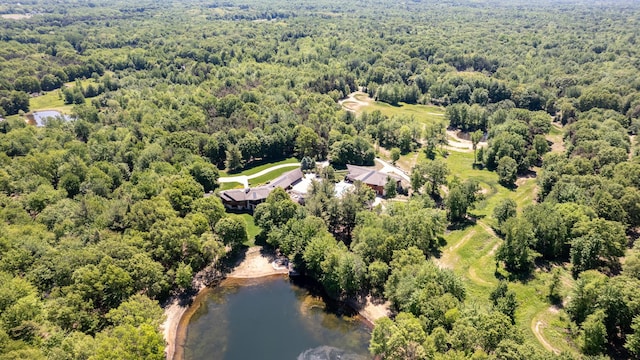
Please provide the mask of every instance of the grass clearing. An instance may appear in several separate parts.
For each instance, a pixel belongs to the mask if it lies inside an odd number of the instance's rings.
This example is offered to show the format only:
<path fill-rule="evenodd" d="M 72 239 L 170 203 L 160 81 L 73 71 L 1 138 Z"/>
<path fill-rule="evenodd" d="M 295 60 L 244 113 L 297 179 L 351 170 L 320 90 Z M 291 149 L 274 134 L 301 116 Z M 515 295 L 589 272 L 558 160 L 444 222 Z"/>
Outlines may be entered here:
<path fill-rule="evenodd" d="M 244 188 L 243 184 L 242 184 L 238 182 L 229 182 L 227 183 L 220 183 L 220 185 L 219 190 L 221 191 L 235 189 L 240 189 Z"/>
<path fill-rule="evenodd" d="M 374 112 L 372 111 L 379 110 L 384 115 L 389 117 L 398 116 L 412 116 L 415 120 L 424 125 L 431 124 L 438 122 L 444 121 L 444 109 L 442 108 L 431 105 L 424 105 L 400 103 L 396 106 L 381 102 L 372 101 L 368 105 L 361 108 L 361 111 Z"/>
<path fill-rule="evenodd" d="M 263 175 L 254 178 L 249 180 L 249 185 L 252 187 L 265 184 L 287 172 L 292 171 L 295 167 L 287 167 L 285 168 L 276 169 Z"/>
<path fill-rule="evenodd" d="M 255 246 L 255 237 L 260 233 L 261 229 L 256 225 L 255 224 L 253 216 L 251 214 L 247 214 L 243 213 L 238 215 L 244 219 L 246 223 L 247 227 L 248 241 L 243 244 L 250 247 Z"/>
<path fill-rule="evenodd" d="M 240 176 L 244 175 L 249 176 L 274 166 L 285 164 L 292 164 L 300 162 L 294 157 L 288 158 L 280 161 L 267 163 L 262 164 L 245 170 L 239 173 L 235 173 L 231 174 L 225 171 L 220 171 L 220 176 Z M 291 170 L 293 169 L 293 165 L 292 167 L 287 169 Z"/>
<path fill-rule="evenodd" d="M 65 114 L 71 114 L 74 105 L 64 103 L 64 97 L 62 93 L 62 89 L 56 89 L 39 96 L 31 98 L 29 104 L 30 111 L 49 110 L 56 110 Z M 84 86 L 96 82 L 92 79 L 86 79 L 81 81 L 81 85 Z M 65 84 L 66 86 L 73 87 L 75 86 L 75 82 L 70 82 Z M 85 103 L 87 103 L 88 99 L 85 99 Z"/>
<path fill-rule="evenodd" d="M 447 257 L 454 262 L 454 272 L 464 278 L 469 300 L 475 306 L 488 309 L 492 306 L 489 299 L 489 294 L 506 274 L 501 268 L 496 269 L 494 254 L 501 240 L 484 230 L 480 225 L 476 224 L 461 230 L 452 231 L 445 236 L 447 243 L 445 250 L 454 249 Z M 546 298 L 551 274 L 540 270 L 535 272 L 534 277 L 526 282 L 518 281 L 511 281 L 508 286 L 516 292 L 518 307 L 516 314 L 516 324 L 527 340 L 537 346 L 542 346 L 537 340 L 533 332 L 533 328 L 538 321 L 542 323 L 539 329 L 545 340 L 554 348 L 560 351 L 575 352 L 576 350 L 571 346 L 565 330 L 568 325 L 568 317 L 562 309 L 552 309 Z M 468 235 L 473 235 L 468 239 L 464 240 Z"/>
<path fill-rule="evenodd" d="M 70 114 L 74 105 L 68 105 L 64 104 L 64 98 L 62 94 L 62 91 L 58 89 L 39 96 L 30 98 L 30 111 L 49 110 L 56 110 L 62 113 L 66 114 Z"/>
<path fill-rule="evenodd" d="M 451 173 L 449 180 L 457 176 L 460 180 L 473 179 L 477 180 L 484 191 L 484 199 L 478 202 L 475 209 L 470 211 L 471 215 L 479 219 L 476 224 L 460 230 L 452 231 L 445 235 L 447 244 L 443 249 L 444 255 L 453 265 L 454 272 L 464 278 L 467 288 L 469 301 L 476 306 L 487 308 L 491 306 L 489 295 L 501 279 L 509 275 L 501 267 L 496 269 L 495 252 L 502 240 L 496 237 L 483 227 L 481 223 L 491 226 L 497 225 L 492 217 L 493 208 L 504 198 L 510 198 L 517 202 L 519 212 L 526 206 L 534 203 L 536 197 L 537 185 L 534 177 L 520 179 L 518 187 L 512 190 L 501 185 L 495 172 L 473 168 L 473 153 L 451 151 L 445 159 Z M 564 310 L 551 307 L 546 297 L 551 274 L 545 270 L 536 270 L 532 278 L 526 281 L 510 281 L 508 286 L 516 292 L 518 307 L 516 314 L 516 323 L 528 342 L 537 346 L 544 347 L 534 333 L 537 324 L 538 332 L 554 350 L 577 353 L 567 334 L 568 318 Z M 563 281 L 563 295 L 567 294 L 572 283 L 570 279 L 567 284 Z M 408 161 L 412 155 L 408 154 L 399 161 Z M 571 276 L 563 273 L 563 278 Z"/>
<path fill-rule="evenodd" d="M 471 179 L 477 180 L 483 192 L 483 197 L 470 212 L 470 215 L 478 219 L 475 225 L 449 232 L 444 236 L 447 242 L 439 261 L 442 266 L 453 268 L 454 272 L 463 278 L 467 286 L 468 298 L 472 305 L 487 308 L 492 307 L 488 296 L 500 281 L 508 276 L 505 270 L 496 266 L 495 253 L 502 241 L 495 235 L 490 227 L 497 225 L 491 214 L 502 199 L 511 198 L 516 202 L 519 212 L 525 207 L 534 203 L 537 196 L 537 185 L 534 177 L 520 178 L 515 189 L 506 188 L 499 183 L 498 175 L 494 172 L 473 168 L 474 152 L 449 151 L 444 159 L 450 170 L 449 182 L 456 177 L 462 180 Z M 551 307 L 547 299 L 548 285 L 551 275 L 543 270 L 536 270 L 532 278 L 525 282 L 519 281 L 510 281 L 508 286 L 516 292 L 518 307 L 516 314 L 516 323 L 529 343 L 555 351 L 578 352 L 566 333 L 568 317 L 564 310 Z M 417 121 L 424 125 L 445 121 L 443 108 L 432 106 L 402 104 L 396 106 L 374 101 L 364 94 L 357 94 L 354 99 L 369 104 L 361 106 L 358 112 L 379 110 L 385 116 L 412 116 Z M 426 160 L 425 152 L 418 151 L 402 155 L 396 164 L 403 169 L 409 171 L 419 162 Z M 546 138 L 555 143 L 562 141 L 563 130 L 554 126 Z M 573 283 L 563 281 L 562 293 L 566 296 Z M 563 278 L 567 276 L 566 269 L 562 269 L 564 273 Z M 542 339 L 537 338 L 535 331 Z"/>

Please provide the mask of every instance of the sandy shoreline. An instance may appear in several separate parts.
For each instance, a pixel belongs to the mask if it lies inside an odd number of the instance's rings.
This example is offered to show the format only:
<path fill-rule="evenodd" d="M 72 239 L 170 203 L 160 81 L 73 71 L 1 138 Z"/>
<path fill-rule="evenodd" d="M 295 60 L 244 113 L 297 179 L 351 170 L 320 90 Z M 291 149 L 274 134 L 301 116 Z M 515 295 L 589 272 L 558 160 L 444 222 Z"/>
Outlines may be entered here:
<path fill-rule="evenodd" d="M 201 281 L 195 286 L 198 291 L 192 296 L 187 299 L 173 299 L 164 309 L 165 321 L 161 326 L 166 344 L 165 351 L 167 360 L 181 359 L 182 352 L 178 345 L 184 340 L 186 328 L 184 322 L 188 321 L 191 314 L 186 314 L 193 301 L 208 288 Z M 225 278 L 230 279 L 249 279 L 288 274 L 288 267 L 274 265 L 275 257 L 263 251 L 262 247 L 256 246 L 248 249 L 243 258 Z M 369 295 L 363 305 L 351 300 L 347 303 L 358 311 L 359 315 L 367 321 L 372 324 L 379 318 L 389 316 L 389 303 L 374 303 Z"/>

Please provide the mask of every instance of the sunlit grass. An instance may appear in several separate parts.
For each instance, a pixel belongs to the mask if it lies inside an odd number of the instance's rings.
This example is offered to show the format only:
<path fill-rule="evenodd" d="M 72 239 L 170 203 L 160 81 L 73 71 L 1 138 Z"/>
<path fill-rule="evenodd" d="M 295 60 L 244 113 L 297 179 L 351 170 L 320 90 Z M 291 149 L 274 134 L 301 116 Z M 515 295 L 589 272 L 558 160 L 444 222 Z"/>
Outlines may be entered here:
<path fill-rule="evenodd" d="M 283 164 L 294 164 L 300 161 L 294 157 L 292 157 L 280 161 L 262 164 L 245 170 L 241 172 L 237 173 L 229 173 L 226 171 L 219 171 L 220 176 L 240 176 L 245 175 L 247 176 L 252 175 L 269 168 L 275 166 Z M 293 170 L 294 166 L 292 166 L 289 170 Z"/>
<path fill-rule="evenodd" d="M 64 97 L 62 93 L 62 89 L 56 89 L 36 97 L 30 98 L 30 111 L 49 110 L 56 110 L 65 114 L 71 114 L 74 105 L 68 104 L 70 105 L 64 104 Z M 95 83 L 94 79 L 86 79 L 81 81 L 82 86 L 85 86 L 91 83 Z M 66 86 L 72 87 L 75 86 L 75 82 L 66 83 Z M 86 98 L 85 103 L 88 101 Z"/>
<path fill-rule="evenodd" d="M 238 182 L 229 182 L 225 183 L 220 183 L 220 185 L 219 190 L 223 191 L 226 190 L 237 189 L 241 189 L 244 187 L 243 184 L 242 184 Z"/>
<path fill-rule="evenodd" d="M 260 176 L 249 180 L 249 185 L 253 187 L 256 186 L 265 184 L 275 179 L 283 174 L 295 169 L 295 167 L 287 167 L 285 168 L 277 169 Z"/>
<path fill-rule="evenodd" d="M 68 105 L 64 104 L 64 98 L 62 94 L 62 91 L 58 89 L 39 96 L 30 98 L 30 111 L 47 110 L 56 110 L 62 113 L 66 114 L 70 114 L 72 109 L 73 105 Z"/>
<path fill-rule="evenodd" d="M 482 308 L 490 308 L 489 295 L 501 279 L 509 275 L 500 267 L 496 268 L 495 253 L 502 240 L 490 234 L 479 223 L 463 229 L 449 232 L 444 238 L 448 241 L 442 251 L 450 251 L 446 259 L 453 263 L 454 271 L 464 279 L 467 287 L 469 303 Z M 576 352 L 567 336 L 568 317 L 563 310 L 550 309 L 550 305 L 547 299 L 548 289 L 551 274 L 543 270 L 536 270 L 532 278 L 526 281 L 511 281 L 508 286 L 516 292 L 518 307 L 516 314 L 516 325 L 524 335 L 526 340 L 536 346 L 542 346 L 537 340 L 532 329 L 539 320 L 543 323 L 540 329 L 547 342 L 560 351 Z M 506 188 L 499 183 L 497 173 L 473 168 L 473 153 L 450 151 L 445 160 L 451 172 L 449 180 L 457 176 L 460 180 L 476 179 L 485 193 L 483 198 L 470 213 L 480 221 L 490 226 L 495 226 L 496 222 L 492 217 L 493 210 L 502 199 L 511 198 L 517 203 L 519 211 L 534 202 L 536 195 L 536 182 L 534 177 L 518 181 L 519 186 L 513 190 Z M 571 280 L 563 281 L 561 293 L 566 296 L 571 288 Z M 563 279 L 567 277 L 566 270 L 562 269 Z"/>
<path fill-rule="evenodd" d="M 255 237 L 260 233 L 261 229 L 256 225 L 255 224 L 253 216 L 250 214 L 238 214 L 245 220 L 247 227 L 248 241 L 244 243 L 244 245 L 249 246 L 251 246 L 250 247 L 255 245 Z"/>
<path fill-rule="evenodd" d="M 378 110 L 384 115 L 389 117 L 398 116 L 407 116 L 412 117 L 421 124 L 431 124 L 444 121 L 444 109 L 442 108 L 431 105 L 424 105 L 400 103 L 396 106 L 376 101 L 372 101 L 366 106 L 360 107 L 360 112 L 366 111 L 371 112 Z M 356 99 L 363 100 L 358 98 L 356 95 Z"/>

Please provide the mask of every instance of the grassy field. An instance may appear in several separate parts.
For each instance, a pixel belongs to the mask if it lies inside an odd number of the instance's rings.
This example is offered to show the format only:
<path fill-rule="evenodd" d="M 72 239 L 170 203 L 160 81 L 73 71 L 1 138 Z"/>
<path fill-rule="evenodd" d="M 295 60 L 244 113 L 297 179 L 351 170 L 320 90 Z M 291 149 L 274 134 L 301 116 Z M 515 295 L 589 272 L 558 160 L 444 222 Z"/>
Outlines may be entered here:
<path fill-rule="evenodd" d="M 220 177 L 233 176 L 240 176 L 244 175 L 249 176 L 257 173 L 261 171 L 269 168 L 273 166 L 284 164 L 291 164 L 299 162 L 299 160 L 293 157 L 292 158 L 288 158 L 280 161 L 262 164 L 245 170 L 241 172 L 232 174 L 225 171 L 219 171 Z M 288 169 L 293 170 L 293 167 Z"/>
<path fill-rule="evenodd" d="M 365 111 L 370 112 L 378 110 L 384 115 L 389 117 L 396 116 L 413 116 L 415 120 L 424 125 L 444 121 L 444 108 L 438 107 L 431 105 L 424 105 L 400 103 L 396 106 L 380 102 L 371 101 L 368 105 L 361 108 L 361 111 Z M 356 95 L 356 99 L 363 101 L 362 95 Z"/>
<path fill-rule="evenodd" d="M 291 171 L 295 169 L 294 167 L 288 167 L 284 168 L 278 169 L 275 170 L 249 180 L 249 186 L 253 187 L 265 184 L 271 181 L 285 173 Z"/>
<path fill-rule="evenodd" d="M 30 111 L 47 110 L 56 110 L 62 113 L 66 114 L 70 114 L 72 109 L 73 105 L 66 105 L 65 106 L 61 90 L 55 90 L 47 93 L 43 95 L 36 97 L 30 99 Z"/>
<path fill-rule="evenodd" d="M 240 183 L 236 182 L 232 182 L 228 183 L 220 183 L 220 185 L 219 190 L 223 191 L 225 190 L 238 189 L 242 189 L 243 187 L 244 186 Z"/>
<path fill-rule="evenodd" d="M 290 158 L 276 162 L 263 164 L 246 170 L 239 173 L 229 174 L 225 171 L 219 171 L 220 178 L 221 177 L 250 176 L 274 166 L 285 164 L 294 164 L 299 161 L 295 158 Z M 249 185 L 253 187 L 264 184 L 291 170 L 296 168 L 292 166 L 275 170 L 249 180 Z M 232 182 L 228 183 L 220 183 L 220 190 L 226 190 L 243 188 L 242 184 L 238 182 Z"/>
<path fill-rule="evenodd" d="M 61 90 L 57 89 L 46 93 L 43 95 L 32 98 L 30 98 L 30 111 L 47 110 L 56 110 L 62 113 L 67 114 L 71 114 L 72 109 L 74 105 L 64 105 L 64 97 Z M 90 83 L 94 83 L 96 82 L 92 79 L 81 80 L 82 85 L 85 86 Z M 66 85 L 71 87 L 75 86 L 75 82 L 71 82 L 66 84 Z M 87 101 L 85 98 L 85 102 Z"/>

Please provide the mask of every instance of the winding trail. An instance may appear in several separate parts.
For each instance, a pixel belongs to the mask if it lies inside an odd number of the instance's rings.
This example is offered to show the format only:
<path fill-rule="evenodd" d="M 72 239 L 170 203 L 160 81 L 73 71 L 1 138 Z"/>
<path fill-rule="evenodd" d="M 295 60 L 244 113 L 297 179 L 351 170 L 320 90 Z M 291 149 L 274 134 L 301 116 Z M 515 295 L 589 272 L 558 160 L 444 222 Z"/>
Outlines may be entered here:
<path fill-rule="evenodd" d="M 242 175 L 234 176 L 220 177 L 218 180 L 219 183 L 232 183 L 234 182 L 238 183 L 243 184 L 244 188 L 249 188 L 249 183 L 247 182 L 251 179 L 259 177 L 273 171 L 284 168 L 291 167 L 298 167 L 302 164 L 298 163 L 289 163 L 285 164 L 275 165 L 259 172 L 251 175 Z"/>
<path fill-rule="evenodd" d="M 459 259 L 455 252 L 456 250 L 465 244 L 476 234 L 476 230 L 472 230 L 462 238 L 459 242 L 443 251 L 442 256 L 438 259 L 434 259 L 434 261 L 439 267 L 444 268 L 453 269 L 455 264 L 455 260 Z"/>
<path fill-rule="evenodd" d="M 446 130 L 448 145 L 445 147 L 450 150 L 461 152 L 473 152 L 473 143 L 469 140 L 458 137 L 458 132 L 453 130 Z M 485 147 L 489 144 L 485 141 L 482 141 L 477 144 L 477 148 Z"/>
<path fill-rule="evenodd" d="M 479 219 L 476 223 L 482 227 L 487 233 L 491 235 L 495 238 L 499 238 L 493 229 L 494 228 L 492 228 L 482 221 L 480 220 Z"/>
<path fill-rule="evenodd" d="M 536 320 L 537 316 L 533 316 L 531 323 L 531 329 L 537 339 L 543 346 L 547 350 L 557 355 L 560 354 L 560 351 L 550 344 L 544 337 L 540 328 L 545 326 L 544 322 L 540 320 Z M 548 310 L 543 310 L 546 311 Z"/>
<path fill-rule="evenodd" d="M 338 104 L 342 106 L 345 110 L 351 112 L 355 112 L 359 111 L 363 107 L 370 105 L 374 100 L 369 97 L 368 94 L 362 91 L 357 91 L 350 94 L 344 99 L 338 101 Z M 356 96 L 364 96 L 366 100 L 359 100 Z"/>

